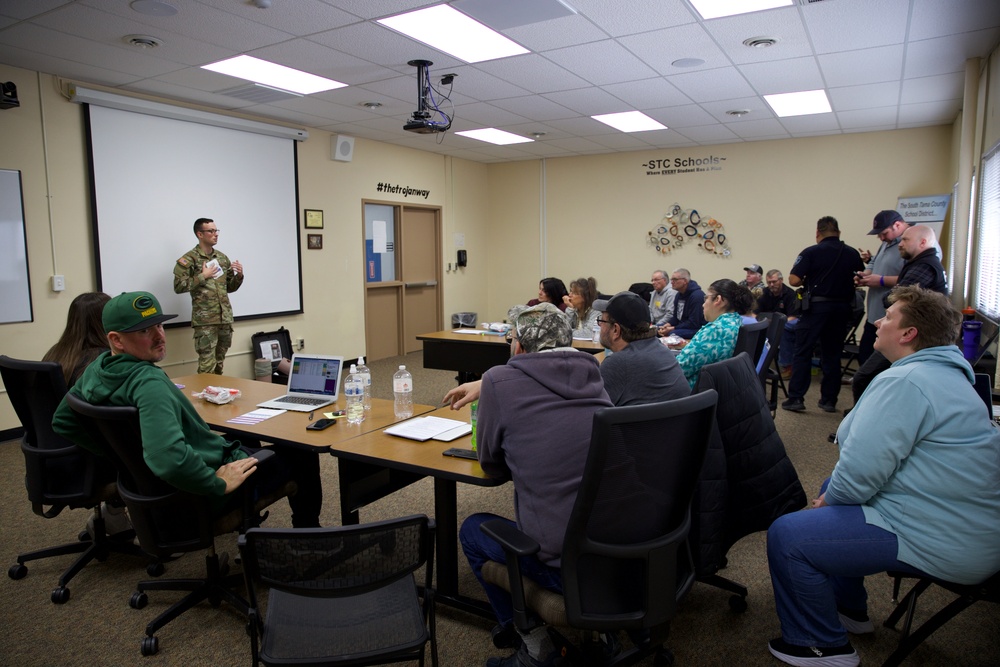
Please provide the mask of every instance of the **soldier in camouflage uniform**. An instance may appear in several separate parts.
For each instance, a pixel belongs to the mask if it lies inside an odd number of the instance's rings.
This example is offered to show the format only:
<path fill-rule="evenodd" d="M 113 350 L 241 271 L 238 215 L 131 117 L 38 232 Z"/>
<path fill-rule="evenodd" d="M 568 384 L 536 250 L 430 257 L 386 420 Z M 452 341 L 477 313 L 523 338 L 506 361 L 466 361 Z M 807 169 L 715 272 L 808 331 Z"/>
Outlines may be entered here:
<path fill-rule="evenodd" d="M 192 300 L 192 325 L 194 329 L 195 348 L 199 358 L 197 372 L 221 374 L 225 356 L 232 343 L 233 315 L 228 293 L 239 289 L 244 279 L 243 267 L 239 261 L 231 262 L 227 256 L 214 248 L 218 240 L 218 229 L 213 220 L 200 217 L 194 224 L 194 231 L 199 242 L 194 248 L 178 259 L 174 268 L 174 293 L 190 292 Z"/>

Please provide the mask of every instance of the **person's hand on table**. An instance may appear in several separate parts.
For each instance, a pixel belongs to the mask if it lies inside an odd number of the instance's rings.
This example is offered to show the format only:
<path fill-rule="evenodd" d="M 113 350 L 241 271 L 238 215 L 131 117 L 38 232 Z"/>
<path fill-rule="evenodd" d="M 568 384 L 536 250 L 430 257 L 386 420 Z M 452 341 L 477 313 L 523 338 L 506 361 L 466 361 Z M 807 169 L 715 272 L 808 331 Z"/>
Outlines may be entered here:
<path fill-rule="evenodd" d="M 664 337 L 668 335 L 676 328 L 668 323 L 657 328 L 657 334 L 662 337 Z"/>
<path fill-rule="evenodd" d="M 226 484 L 225 494 L 229 494 L 236 489 L 255 471 L 258 462 L 256 458 L 250 457 L 231 462 L 220 467 L 216 472 L 216 476 L 224 480 Z"/>
<path fill-rule="evenodd" d="M 481 389 L 481 380 L 477 380 L 461 384 L 448 392 L 442 400 L 442 404 L 450 403 L 452 409 L 457 410 L 479 398 Z"/>

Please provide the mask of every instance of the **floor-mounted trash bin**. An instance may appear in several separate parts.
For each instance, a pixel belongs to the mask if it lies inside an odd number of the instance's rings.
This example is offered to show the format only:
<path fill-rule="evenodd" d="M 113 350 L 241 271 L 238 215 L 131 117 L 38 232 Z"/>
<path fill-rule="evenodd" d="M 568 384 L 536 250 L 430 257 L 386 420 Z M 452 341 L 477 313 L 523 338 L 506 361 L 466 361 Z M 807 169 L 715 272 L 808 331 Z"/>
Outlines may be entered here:
<path fill-rule="evenodd" d="M 477 326 L 477 312 L 458 312 L 452 314 L 452 328 L 473 328 Z"/>

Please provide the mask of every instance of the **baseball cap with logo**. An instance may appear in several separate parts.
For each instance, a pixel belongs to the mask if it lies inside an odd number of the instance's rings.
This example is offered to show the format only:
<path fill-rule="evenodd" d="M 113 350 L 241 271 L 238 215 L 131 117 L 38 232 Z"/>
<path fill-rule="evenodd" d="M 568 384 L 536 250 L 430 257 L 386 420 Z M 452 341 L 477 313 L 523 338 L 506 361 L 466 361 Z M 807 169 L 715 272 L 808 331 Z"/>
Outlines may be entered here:
<path fill-rule="evenodd" d="M 866 234 L 871 235 L 876 235 L 893 225 L 896 221 L 901 221 L 905 222 L 904 218 L 895 210 L 884 210 L 875 215 L 873 222 L 873 228 Z"/>
<path fill-rule="evenodd" d="M 596 300 L 593 305 L 594 309 L 600 312 L 607 312 L 624 328 L 632 330 L 643 328 L 643 324 L 648 326 L 650 322 L 650 314 L 647 302 L 632 291 L 623 291 L 614 295 L 610 300 Z"/>
<path fill-rule="evenodd" d="M 106 334 L 112 331 L 124 333 L 138 331 L 177 317 L 175 314 L 164 314 L 156 297 L 150 293 L 141 291 L 123 293 L 113 298 L 106 303 L 102 312 L 102 322 Z"/>
<path fill-rule="evenodd" d="M 763 276 L 763 270 L 761 266 L 757 264 L 751 264 L 748 266 L 744 267 L 744 271 L 750 271 L 755 272 Z"/>

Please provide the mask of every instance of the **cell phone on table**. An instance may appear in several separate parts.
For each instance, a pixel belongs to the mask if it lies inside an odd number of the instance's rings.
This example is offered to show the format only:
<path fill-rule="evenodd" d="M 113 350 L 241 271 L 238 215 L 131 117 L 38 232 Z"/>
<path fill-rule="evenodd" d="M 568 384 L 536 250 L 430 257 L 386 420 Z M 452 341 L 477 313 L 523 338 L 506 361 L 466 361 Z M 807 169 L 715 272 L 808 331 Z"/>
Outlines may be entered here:
<path fill-rule="evenodd" d="M 322 418 L 318 420 L 307 425 L 307 430 L 322 430 L 336 424 L 338 420 L 335 419 Z"/>
<path fill-rule="evenodd" d="M 464 458 L 472 460 L 478 460 L 477 452 L 470 449 L 458 448 L 449 448 L 441 453 L 445 456 Z"/>

